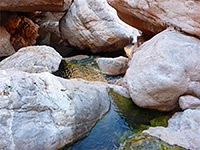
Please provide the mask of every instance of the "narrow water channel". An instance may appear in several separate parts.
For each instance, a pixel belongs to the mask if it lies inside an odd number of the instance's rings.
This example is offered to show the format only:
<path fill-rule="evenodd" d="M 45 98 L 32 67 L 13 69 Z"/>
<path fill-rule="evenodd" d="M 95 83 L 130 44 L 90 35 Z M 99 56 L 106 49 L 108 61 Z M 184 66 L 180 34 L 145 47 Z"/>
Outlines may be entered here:
<path fill-rule="evenodd" d="M 89 132 L 80 138 L 70 144 L 66 145 L 62 150 L 110 150 L 117 149 L 123 141 L 135 133 L 143 130 L 151 126 L 161 125 L 165 126 L 167 125 L 167 121 L 172 114 L 151 110 L 147 109 L 143 109 L 136 106 L 131 100 L 111 91 L 110 95 L 112 99 L 111 103 L 110 110 Z M 94 60 L 94 57 L 90 57 L 82 60 L 72 60 L 69 62 L 63 62 L 57 75 L 61 76 L 65 78 L 80 78 L 91 81 L 102 81 L 108 83 L 113 84 L 119 79 L 124 76 L 108 76 L 103 74 L 99 71 L 97 66 Z"/>

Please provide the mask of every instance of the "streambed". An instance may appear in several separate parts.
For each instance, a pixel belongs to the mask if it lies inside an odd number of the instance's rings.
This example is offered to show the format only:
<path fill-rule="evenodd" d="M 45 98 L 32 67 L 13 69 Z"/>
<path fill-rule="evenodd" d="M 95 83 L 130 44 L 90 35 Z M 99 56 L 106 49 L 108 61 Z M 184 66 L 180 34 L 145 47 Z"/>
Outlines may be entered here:
<path fill-rule="evenodd" d="M 135 105 L 131 100 L 111 91 L 110 95 L 112 99 L 111 102 L 110 111 L 99 121 L 97 123 L 89 132 L 80 138 L 70 144 L 66 145 L 62 150 L 108 150 L 118 149 L 120 146 L 124 146 L 122 143 L 128 144 L 124 141 L 128 138 L 130 139 L 139 134 L 145 129 L 146 129 L 150 126 L 167 126 L 167 122 L 173 113 L 160 112 L 158 111 L 140 108 Z M 56 74 L 65 78 L 80 78 L 91 81 L 100 81 L 112 84 L 116 83 L 119 79 L 124 76 L 109 76 L 101 73 L 98 69 L 97 65 L 94 60 L 96 58 L 92 56 L 87 58 L 78 60 L 72 60 L 68 62 L 63 61 L 60 67 L 60 71 L 56 73 Z M 155 146 L 157 144 L 160 146 L 160 143 L 156 141 L 158 143 L 152 145 Z M 172 146 L 170 149 L 174 149 Z M 168 148 L 169 145 L 166 144 Z"/>

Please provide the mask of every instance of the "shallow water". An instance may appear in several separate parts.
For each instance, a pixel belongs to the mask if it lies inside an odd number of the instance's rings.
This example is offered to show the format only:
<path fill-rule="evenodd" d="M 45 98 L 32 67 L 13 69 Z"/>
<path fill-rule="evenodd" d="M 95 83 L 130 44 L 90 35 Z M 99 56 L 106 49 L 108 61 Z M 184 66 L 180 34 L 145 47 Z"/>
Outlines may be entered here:
<path fill-rule="evenodd" d="M 97 123 L 89 132 L 82 137 L 78 139 L 72 143 L 65 146 L 62 150 L 107 150 L 118 149 L 121 143 L 131 135 L 146 128 L 155 124 L 155 121 L 159 126 L 159 123 L 165 125 L 168 120 L 164 119 L 164 124 L 162 119 L 157 123 L 154 118 L 160 118 L 160 116 L 167 116 L 169 119 L 169 114 L 152 110 L 144 109 L 138 107 L 129 99 L 123 97 L 116 93 L 112 92 L 111 91 L 110 95 L 112 99 L 111 104 L 110 111 L 99 121 Z M 58 74 L 61 76 L 67 78 L 80 78 L 91 81 L 102 81 L 108 83 L 114 84 L 118 79 L 122 78 L 122 76 L 108 76 L 103 74 L 99 71 L 97 66 L 94 61 L 94 57 L 92 57 L 82 60 L 75 60 L 63 64 L 64 69 Z"/>

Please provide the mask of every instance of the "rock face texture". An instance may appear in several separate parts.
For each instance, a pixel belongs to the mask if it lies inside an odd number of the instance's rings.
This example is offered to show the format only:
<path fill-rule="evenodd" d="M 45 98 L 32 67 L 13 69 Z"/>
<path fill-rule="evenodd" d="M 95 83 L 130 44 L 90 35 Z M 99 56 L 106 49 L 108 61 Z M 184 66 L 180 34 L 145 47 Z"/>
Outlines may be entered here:
<path fill-rule="evenodd" d="M 120 57 L 112 58 L 97 58 L 96 61 L 102 73 L 110 75 L 116 75 L 125 74 L 125 73 L 128 68 L 128 58 L 121 56 Z"/>
<path fill-rule="evenodd" d="M 0 69 L 15 68 L 15 69 L 31 73 L 48 72 L 53 72 L 58 70 L 62 57 L 52 48 L 48 46 L 30 46 L 28 47 L 22 48 L 17 52 L 16 53 L 0 62 Z"/>
<path fill-rule="evenodd" d="M 101 82 L 89 82 L 87 81 L 74 79 L 68 80 L 56 77 L 46 72 L 45 73 L 33 74 L 22 72 L 11 69 L 12 70 L 0 70 L 0 149 L 13 150 L 25 150 L 30 149 L 55 150 L 71 142 L 91 129 L 100 118 L 109 110 L 110 100 L 108 93 L 109 89 L 107 85 Z"/>
<path fill-rule="evenodd" d="M 90 49 L 93 53 L 102 52 L 109 52 L 117 50 L 122 48 L 130 43 L 133 38 L 133 36 L 139 34 L 137 30 L 131 27 L 123 22 L 119 19 L 115 10 L 110 6 L 108 4 L 106 0 L 76 0 L 71 6 L 67 13 L 63 17 L 60 22 L 60 29 L 62 38 L 68 41 L 69 44 L 82 50 L 85 49 Z"/>
<path fill-rule="evenodd" d="M 118 12 L 119 17 L 124 21 L 134 27 L 148 34 L 155 34 L 161 31 L 167 27 L 172 26 L 190 34 L 200 37 L 200 1 L 194 0 L 187 1 L 183 0 L 167 0 L 169 1 L 161 0 L 158 1 L 154 0 L 107 0 L 109 4 L 115 8 Z"/>
<path fill-rule="evenodd" d="M 11 37 L 10 41 L 13 46 L 14 47 L 16 51 L 21 48 L 24 47 L 34 45 L 36 42 L 36 40 L 38 33 L 39 26 L 31 21 L 31 20 L 23 16 L 13 15 L 12 15 L 5 24 L 5 26 L 7 30 L 11 35 Z"/>
<path fill-rule="evenodd" d="M 181 96 L 179 99 L 179 104 L 180 108 L 184 110 L 187 109 L 193 109 L 200 108 L 200 99 L 197 98 L 193 96 L 187 95 L 185 96 Z"/>
<path fill-rule="evenodd" d="M 39 10 L 46 11 L 65 11 L 68 7 L 69 9 L 70 3 L 71 5 L 72 0 L 39 0 L 14 0 L 10 1 L 6 0 L 1 0 L 0 3 L 0 10 L 3 11 L 14 11 L 27 12 L 31 12 Z"/>
<path fill-rule="evenodd" d="M 193 95 L 199 99 L 200 85 L 200 58 L 199 60 L 200 52 L 200 40 L 193 37 L 187 36 L 175 31 L 169 29 L 162 32 L 140 46 L 137 50 L 132 56 L 129 69 L 127 71 L 124 79 L 126 83 L 132 99 L 138 106 L 146 108 L 155 109 L 163 111 L 168 111 L 172 110 L 178 106 L 178 98 L 184 94 Z"/>
<path fill-rule="evenodd" d="M 188 109 L 183 112 L 179 112 L 174 114 L 173 116 L 168 122 L 168 126 L 167 128 L 161 127 L 150 127 L 148 130 L 144 131 L 144 132 L 156 137 L 157 137 L 166 142 L 173 145 L 175 144 L 186 148 L 189 149 L 195 150 L 199 150 L 200 148 L 200 127 L 199 129 L 200 123 L 200 110 L 198 109 L 194 110 Z"/>
<path fill-rule="evenodd" d="M 8 56 L 14 53 L 15 53 L 15 51 L 10 42 L 10 35 L 3 26 L 0 26 L 0 57 L 4 56 Z"/>

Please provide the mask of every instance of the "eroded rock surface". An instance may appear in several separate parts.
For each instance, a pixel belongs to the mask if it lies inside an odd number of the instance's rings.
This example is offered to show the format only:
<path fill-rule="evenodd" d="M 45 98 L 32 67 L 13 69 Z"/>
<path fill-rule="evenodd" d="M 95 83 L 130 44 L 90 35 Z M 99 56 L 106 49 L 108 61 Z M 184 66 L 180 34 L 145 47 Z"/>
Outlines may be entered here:
<path fill-rule="evenodd" d="M 194 0 L 187 1 L 183 0 L 158 0 L 160 1 L 154 0 L 107 0 L 109 4 L 115 8 L 118 12 L 119 17 L 124 21 L 129 24 L 146 33 L 149 34 L 153 35 L 165 29 L 166 27 L 171 26 L 193 35 L 200 37 L 200 1 Z"/>
<path fill-rule="evenodd" d="M 5 27 L 10 34 L 11 36 L 10 41 L 12 45 L 15 49 L 16 51 L 21 48 L 24 47 L 34 45 L 36 42 L 36 40 L 38 33 L 39 26 L 31 21 L 31 20 L 23 16 L 19 16 L 15 14 L 11 16 L 10 17 L 6 23 L 5 22 Z"/>
<path fill-rule="evenodd" d="M 15 51 L 10 42 L 10 35 L 3 26 L 0 26 L 0 57 L 4 56 L 8 56 L 14 53 L 15 53 Z"/>
<path fill-rule="evenodd" d="M 129 69 L 127 71 L 125 76 L 125 80 L 132 99 L 138 106 L 146 108 L 155 109 L 163 111 L 169 111 L 175 109 L 178 105 L 178 98 L 184 94 L 193 95 L 199 99 L 200 85 L 199 87 L 200 75 L 200 40 L 193 37 L 187 36 L 176 31 L 175 31 L 169 29 L 162 32 L 140 46 L 137 50 L 132 56 Z"/>
<path fill-rule="evenodd" d="M 3 11 L 15 11 L 26 12 L 30 12 L 39 10 L 46 11 L 64 11 L 70 7 L 72 0 L 39 0 L 14 0 L 10 1 L 6 0 L 1 0 L 0 3 L 0 10 Z"/>
<path fill-rule="evenodd" d="M 25 150 L 30 149 L 55 150 L 71 142 L 91 129 L 100 118 L 109 110 L 110 100 L 108 93 L 109 92 L 109 88 L 107 84 L 100 82 L 90 82 L 79 79 L 80 80 L 74 79 L 69 80 L 56 77 L 51 74 L 46 72 L 44 73 L 32 74 L 10 69 L 8 70 L 0 70 L 0 149 L 13 150 Z"/>
<path fill-rule="evenodd" d="M 71 6 L 69 10 L 61 20 L 60 23 L 60 27 L 62 38 L 68 41 L 69 44 L 82 50 L 85 49 L 90 49 L 93 53 L 102 52 L 109 52 L 113 51 L 118 50 L 129 44 L 135 35 L 139 34 L 137 30 L 131 27 L 123 22 L 119 19 L 115 10 L 110 6 L 108 4 L 106 0 L 76 0 Z"/>
<path fill-rule="evenodd" d="M 144 131 L 144 132 L 156 137 L 157 137 L 166 142 L 173 145 L 175 144 L 186 148 L 189 149 L 195 150 L 199 150 L 200 148 L 200 127 L 199 129 L 200 123 L 200 109 L 193 110 L 189 109 L 188 109 L 183 112 L 179 112 L 174 114 L 173 116 L 168 122 L 168 127 L 164 128 L 165 127 L 150 127 L 148 130 Z"/>
<path fill-rule="evenodd" d="M 53 72 L 58 70 L 62 57 L 52 48 L 48 46 L 31 46 L 27 47 L 21 48 L 18 52 L 0 62 L 0 69 L 15 68 L 15 69 L 31 73 L 48 72 Z"/>

